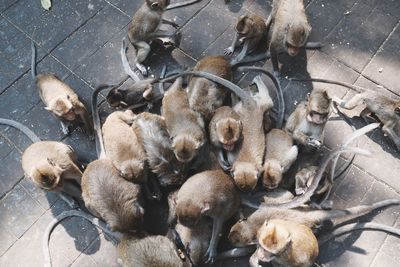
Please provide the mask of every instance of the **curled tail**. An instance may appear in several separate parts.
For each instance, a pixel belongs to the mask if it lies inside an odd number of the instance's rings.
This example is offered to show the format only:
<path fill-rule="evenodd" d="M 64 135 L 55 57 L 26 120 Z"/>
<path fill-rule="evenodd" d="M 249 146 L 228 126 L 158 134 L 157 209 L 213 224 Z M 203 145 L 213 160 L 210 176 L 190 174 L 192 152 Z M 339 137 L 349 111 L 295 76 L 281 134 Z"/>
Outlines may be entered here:
<path fill-rule="evenodd" d="M 36 70 L 36 48 L 34 43 L 32 40 L 31 47 L 31 74 L 33 79 L 35 80 L 37 75 Z"/>
<path fill-rule="evenodd" d="M 367 230 L 371 231 L 379 231 L 386 232 L 386 233 L 400 237 L 400 229 L 390 226 L 385 225 L 383 224 L 371 222 L 368 222 L 364 223 L 357 223 L 345 225 L 338 228 L 331 233 L 324 235 L 317 239 L 320 247 L 330 240 L 353 231 Z"/>
<path fill-rule="evenodd" d="M 12 126 L 12 127 L 16 128 L 22 132 L 33 142 L 37 142 L 41 141 L 39 137 L 32 131 L 28 128 L 22 124 L 16 121 L 2 118 L 0 118 L 0 124 Z"/>
<path fill-rule="evenodd" d="M 354 85 L 349 83 L 331 80 L 327 79 L 317 78 L 304 79 L 290 78 L 289 80 L 293 81 L 308 82 L 316 82 L 332 84 L 339 85 L 353 90 L 359 93 L 360 93 L 364 91 L 370 91 L 370 89 L 368 89 L 358 86 Z"/>
<path fill-rule="evenodd" d="M 53 219 L 48 225 L 44 234 L 43 244 L 44 256 L 44 266 L 48 267 L 52 266 L 50 253 L 49 246 L 50 237 L 52 232 L 57 225 L 63 220 L 69 217 L 80 217 L 85 219 L 101 229 L 106 233 L 118 241 L 121 237 L 116 233 L 112 232 L 107 229 L 107 225 L 102 221 L 95 217 L 90 214 L 86 213 L 82 211 L 74 210 L 68 210 L 70 211 L 65 211 L 60 214 Z"/>

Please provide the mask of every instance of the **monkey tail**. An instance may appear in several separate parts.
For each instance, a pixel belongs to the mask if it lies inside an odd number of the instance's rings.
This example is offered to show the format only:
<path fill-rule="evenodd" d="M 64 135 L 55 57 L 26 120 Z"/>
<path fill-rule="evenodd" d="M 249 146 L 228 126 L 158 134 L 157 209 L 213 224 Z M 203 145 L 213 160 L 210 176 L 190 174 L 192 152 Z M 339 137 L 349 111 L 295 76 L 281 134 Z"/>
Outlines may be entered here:
<path fill-rule="evenodd" d="M 34 43 L 32 40 L 31 45 L 31 73 L 33 80 L 35 80 L 37 75 L 36 70 L 36 48 Z"/>
<path fill-rule="evenodd" d="M 101 229 L 106 233 L 118 241 L 120 240 L 120 236 L 116 233 L 112 232 L 107 229 L 107 225 L 102 221 L 95 217 L 89 214 L 82 211 L 74 210 L 69 210 L 63 212 L 57 216 L 51 221 L 47 227 L 45 232 L 43 241 L 44 259 L 44 266 L 48 267 L 52 266 L 51 260 L 51 256 L 49 248 L 49 243 L 52 232 L 57 225 L 63 220 L 69 217 L 79 217 L 83 218 L 87 220 L 97 227 Z"/>
<path fill-rule="evenodd" d="M 291 81 L 308 82 L 316 82 L 332 84 L 339 85 L 353 90 L 359 93 L 363 92 L 364 91 L 370 91 L 369 89 L 354 85 L 349 83 L 337 81 L 327 79 L 317 78 L 303 79 L 293 78 L 288 79 Z"/>
<path fill-rule="evenodd" d="M 2 118 L 0 118 L 0 124 L 12 126 L 12 127 L 16 128 L 25 134 L 33 143 L 41 141 L 41 139 L 32 131 L 28 128 L 22 124 L 16 121 Z"/>
<path fill-rule="evenodd" d="M 127 49 L 126 40 L 125 36 L 122 40 L 121 51 L 120 51 L 122 62 L 122 63 L 125 73 L 131 77 L 133 81 L 137 82 L 137 81 L 141 80 L 137 74 L 132 70 L 129 64 L 126 53 Z"/>
<path fill-rule="evenodd" d="M 234 258 L 247 256 L 253 253 L 256 249 L 256 245 L 248 245 L 250 246 L 235 248 L 222 252 L 221 253 L 217 255 L 217 260 L 221 260 L 230 258 Z"/>
<path fill-rule="evenodd" d="M 92 108 L 93 124 L 96 135 L 95 144 L 96 142 L 96 150 L 98 158 L 101 159 L 106 157 L 101 129 L 101 125 L 100 118 L 98 113 L 97 100 L 98 94 L 102 91 L 106 89 L 114 87 L 113 85 L 99 85 L 92 94 L 92 100 L 91 98 L 92 104 Z"/>
<path fill-rule="evenodd" d="M 180 2 L 168 5 L 165 10 L 169 10 L 174 9 L 181 7 L 182 7 L 194 4 L 201 1 L 202 0 L 187 0 L 189 1 Z"/>
<path fill-rule="evenodd" d="M 353 231 L 367 230 L 378 231 L 386 232 L 386 233 L 400 237 L 400 229 L 390 226 L 385 225 L 383 224 L 371 222 L 367 222 L 365 223 L 357 223 L 345 225 L 335 230 L 331 233 L 321 236 L 318 240 L 319 246 L 323 245 L 330 240 Z"/>
<path fill-rule="evenodd" d="M 283 125 L 285 110 L 285 104 L 283 94 L 279 80 L 270 72 L 265 69 L 261 67 L 249 66 L 242 66 L 244 67 L 240 67 L 236 70 L 241 71 L 257 71 L 267 76 L 271 79 L 274 84 L 275 88 L 275 92 L 277 96 L 279 104 L 278 113 L 278 118 L 276 128 L 277 128 L 281 129 Z"/>

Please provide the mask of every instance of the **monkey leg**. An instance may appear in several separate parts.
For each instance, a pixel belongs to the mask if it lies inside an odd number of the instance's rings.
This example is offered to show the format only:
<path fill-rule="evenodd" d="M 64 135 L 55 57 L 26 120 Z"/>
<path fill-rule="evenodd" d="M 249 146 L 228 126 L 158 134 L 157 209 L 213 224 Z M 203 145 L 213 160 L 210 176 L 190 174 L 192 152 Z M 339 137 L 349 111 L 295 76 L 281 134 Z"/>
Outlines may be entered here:
<path fill-rule="evenodd" d="M 276 78 L 279 79 L 280 76 L 279 69 L 278 54 L 276 50 L 270 47 L 270 52 L 271 60 L 273 68 L 273 73 Z"/>
<path fill-rule="evenodd" d="M 248 53 L 249 45 L 249 40 L 245 40 L 244 44 L 240 53 L 233 59 L 232 59 L 230 64 L 232 65 L 236 65 L 237 64 L 241 62 L 239 61 L 242 61 L 247 54 Z"/>
<path fill-rule="evenodd" d="M 147 71 L 145 66 L 141 64 L 147 57 L 150 52 L 151 48 L 149 44 L 148 43 L 143 41 L 138 41 L 140 42 L 136 42 L 135 45 L 137 49 L 136 59 L 135 60 L 135 64 L 137 68 L 141 72 L 143 76 L 147 76 Z"/>
<path fill-rule="evenodd" d="M 215 261 L 217 254 L 217 247 L 220 234 L 222 230 L 223 222 L 224 222 L 222 218 L 217 217 L 213 219 L 213 227 L 211 240 L 205 256 L 207 257 L 206 263 L 209 264 L 213 263 Z M 220 214 L 216 215 L 220 217 Z"/>
<path fill-rule="evenodd" d="M 306 49 L 318 49 L 323 47 L 323 45 L 319 42 L 307 42 L 305 46 Z"/>
<path fill-rule="evenodd" d="M 239 46 L 239 42 L 238 40 L 239 36 L 237 32 L 235 32 L 234 38 L 232 43 L 231 46 L 230 46 L 224 50 L 224 55 L 230 55 L 228 56 L 232 55 L 235 49 L 235 48 Z"/>
<path fill-rule="evenodd" d="M 62 131 L 65 135 L 69 135 L 70 134 L 69 123 L 61 121 L 60 121 L 62 129 Z"/>
<path fill-rule="evenodd" d="M 81 105 L 79 105 L 79 107 L 76 112 L 78 112 L 77 113 L 84 124 L 85 130 L 88 135 L 90 140 L 94 140 L 94 131 L 92 123 L 90 119 L 88 111 L 86 109 L 83 104 Z"/>
<path fill-rule="evenodd" d="M 257 251 L 253 253 L 249 260 L 249 263 L 250 267 L 260 267 L 261 265 L 260 266 L 259 261 L 257 255 Z"/>
<path fill-rule="evenodd" d="M 385 124 L 382 129 L 384 133 L 388 135 L 394 143 L 399 151 L 400 151 L 400 136 L 393 130 L 393 126 L 395 125 L 391 125 Z"/>

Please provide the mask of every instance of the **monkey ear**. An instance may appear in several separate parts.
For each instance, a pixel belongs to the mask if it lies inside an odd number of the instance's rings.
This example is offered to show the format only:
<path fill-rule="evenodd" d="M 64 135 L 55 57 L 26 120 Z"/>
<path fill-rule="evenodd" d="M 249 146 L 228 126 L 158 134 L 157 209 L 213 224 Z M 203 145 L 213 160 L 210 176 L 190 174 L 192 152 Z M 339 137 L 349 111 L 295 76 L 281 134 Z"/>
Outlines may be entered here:
<path fill-rule="evenodd" d="M 324 98 L 329 99 L 330 99 L 330 98 L 326 90 L 324 90 L 323 93 Z"/>
<path fill-rule="evenodd" d="M 241 17 L 240 15 L 238 22 L 237 22 L 235 30 L 240 33 L 242 33 L 244 28 L 245 20 L 247 17 L 247 15 L 242 15 Z"/>
<path fill-rule="evenodd" d="M 205 202 L 203 205 L 202 209 L 201 210 L 201 214 L 205 214 L 207 212 L 211 209 L 210 204 L 209 202 Z"/>

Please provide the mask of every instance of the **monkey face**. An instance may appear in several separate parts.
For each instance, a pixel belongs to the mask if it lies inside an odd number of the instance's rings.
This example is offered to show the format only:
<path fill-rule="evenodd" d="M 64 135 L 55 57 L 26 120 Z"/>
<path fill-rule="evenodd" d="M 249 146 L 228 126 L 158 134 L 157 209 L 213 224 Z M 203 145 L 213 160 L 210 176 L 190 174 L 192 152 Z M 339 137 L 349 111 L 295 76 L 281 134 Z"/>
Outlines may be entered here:
<path fill-rule="evenodd" d="M 170 0 L 146 0 L 147 5 L 153 10 L 160 11 L 164 10 L 170 3 Z"/>
<path fill-rule="evenodd" d="M 232 167 L 232 169 L 231 174 L 233 178 L 236 185 L 241 191 L 246 192 L 252 191 L 256 186 L 257 184 L 260 172 L 259 172 L 257 167 L 254 164 L 246 162 L 235 162 Z"/>
<path fill-rule="evenodd" d="M 282 177 L 283 169 L 279 163 L 274 161 L 266 162 L 266 163 L 264 167 L 263 180 L 263 186 L 268 190 L 272 190 L 278 187 L 281 181 L 282 181 Z"/>
<path fill-rule="evenodd" d="M 301 48 L 304 47 L 307 41 L 311 28 L 308 24 L 306 25 L 300 24 L 298 25 L 289 25 L 286 29 L 286 34 L 284 40 L 284 46 L 286 49 L 287 53 L 291 56 L 295 56 L 299 53 Z"/>
<path fill-rule="evenodd" d="M 65 97 L 61 97 L 49 105 L 51 106 L 49 107 L 44 108 L 50 111 L 56 116 L 62 119 L 69 121 L 74 121 L 76 117 L 75 110 L 73 104 L 72 104 L 69 96 L 68 95 Z"/>
<path fill-rule="evenodd" d="M 254 21 L 246 15 L 241 15 L 243 16 L 240 16 L 235 28 L 236 31 L 238 35 L 240 41 L 243 42 L 246 37 L 250 37 L 249 36 L 253 29 L 254 25 Z"/>
<path fill-rule="evenodd" d="M 62 188 L 63 184 L 62 179 L 61 181 L 60 176 L 48 175 L 42 175 L 39 181 L 35 181 L 42 189 L 50 191 L 54 191 L 59 189 Z"/>
<path fill-rule="evenodd" d="M 113 88 L 115 89 L 110 90 L 110 91 L 107 95 L 106 99 L 108 103 L 111 107 L 117 107 L 119 106 L 121 101 L 123 101 L 123 96 L 120 90 Z"/>
<path fill-rule="evenodd" d="M 235 147 L 236 142 L 240 139 L 242 130 L 242 125 L 240 121 L 238 121 L 231 119 L 227 119 L 227 120 L 219 122 L 216 123 L 216 131 L 218 139 L 218 140 L 225 150 L 229 151 L 233 151 Z"/>
<path fill-rule="evenodd" d="M 237 247 L 246 246 L 255 242 L 256 240 L 256 236 L 253 231 L 251 231 L 250 227 L 246 227 L 245 225 L 246 221 L 245 220 L 241 220 L 234 225 L 233 225 L 228 235 L 228 238 L 232 245 L 237 246 Z"/>

